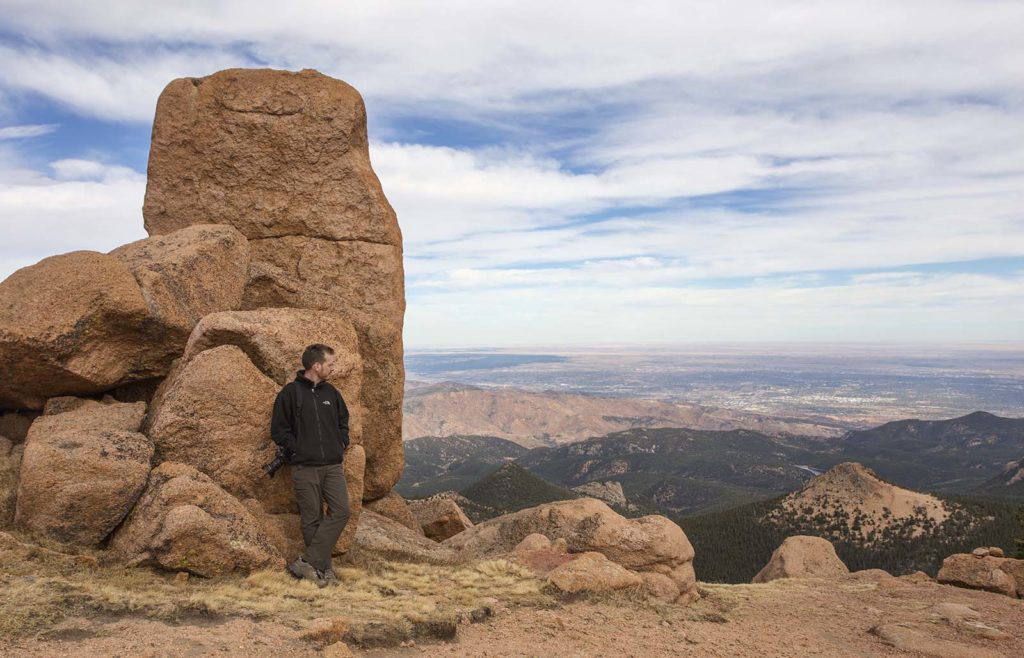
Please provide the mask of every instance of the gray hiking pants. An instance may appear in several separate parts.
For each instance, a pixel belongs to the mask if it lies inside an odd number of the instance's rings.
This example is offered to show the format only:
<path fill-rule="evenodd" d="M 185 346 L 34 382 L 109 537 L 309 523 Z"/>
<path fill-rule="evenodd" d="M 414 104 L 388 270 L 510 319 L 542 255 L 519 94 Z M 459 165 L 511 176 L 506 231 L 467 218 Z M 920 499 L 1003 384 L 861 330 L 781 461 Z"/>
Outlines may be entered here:
<path fill-rule="evenodd" d="M 306 549 L 303 555 L 306 561 L 319 570 L 331 568 L 331 557 L 332 551 L 349 520 L 350 512 L 347 484 L 341 464 L 324 466 L 292 465 L 292 477 L 300 513 L 302 533 Z M 326 514 L 323 508 L 326 501 Z"/>

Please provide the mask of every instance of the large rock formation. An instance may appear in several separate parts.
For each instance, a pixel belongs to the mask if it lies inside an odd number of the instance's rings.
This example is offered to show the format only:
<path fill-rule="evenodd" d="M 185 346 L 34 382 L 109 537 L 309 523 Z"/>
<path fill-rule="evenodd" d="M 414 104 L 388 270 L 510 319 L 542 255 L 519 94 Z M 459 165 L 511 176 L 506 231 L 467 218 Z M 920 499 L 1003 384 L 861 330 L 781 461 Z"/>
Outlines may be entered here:
<path fill-rule="evenodd" d="M 786 538 L 783 542 L 773 553 L 769 561 L 753 579 L 752 583 L 763 583 L 782 578 L 803 578 L 808 577 L 831 578 L 848 574 L 849 570 L 837 555 L 833 546 L 829 541 L 818 537 L 797 535 Z"/>
<path fill-rule="evenodd" d="M 152 564 L 176 571 L 187 571 L 201 576 L 210 577 L 238 569 L 245 570 L 274 566 L 283 566 L 284 562 L 273 544 L 261 530 L 261 525 L 240 501 L 223 490 L 207 476 L 187 465 L 165 462 L 152 471 L 148 484 L 138 503 L 111 540 L 111 548 L 130 564 Z"/>
<path fill-rule="evenodd" d="M 134 504 L 146 483 L 154 450 L 151 441 L 139 431 L 145 409 L 145 404 L 103 404 L 91 401 L 72 411 L 40 417 L 32 425 L 24 448 L 17 499 L 16 523 L 64 542 L 86 545 L 98 544 L 118 525 Z"/>
<path fill-rule="evenodd" d="M 174 80 L 160 97 L 154 126 L 143 220 L 151 236 L 106 253 L 71 252 L 20 270 L 0 284 L 0 526 L 13 522 L 71 543 L 96 546 L 116 530 L 110 544 L 123 559 L 206 575 L 276 564 L 302 547 L 289 468 L 269 479 L 261 467 L 275 455 L 268 428 L 273 401 L 281 386 L 294 377 L 304 347 L 314 341 L 334 346 L 338 366 L 332 379 L 348 402 L 351 445 L 344 459 L 352 515 L 335 551 L 342 554 L 355 544 L 363 500 L 385 499 L 381 508 L 412 516 L 388 494 L 402 472 L 401 414 L 404 385 L 402 330 L 405 305 L 401 231 L 369 162 L 365 109 L 358 93 L 346 84 L 312 71 L 229 70 L 205 78 Z M 389 533 L 368 533 L 369 542 L 403 544 Z M 453 553 L 434 544 L 429 555 Z M 150 474 L 151 462 L 164 464 Z"/>
<path fill-rule="evenodd" d="M 1024 598 L 1024 560 L 991 555 L 989 550 L 985 549 L 971 554 L 954 554 L 944 560 L 937 577 L 938 582 L 972 589 L 989 591 L 1013 597 Z"/>
<path fill-rule="evenodd" d="M 363 367 L 361 400 L 365 409 L 363 441 L 367 454 L 366 499 L 383 497 L 397 481 L 402 470 L 401 407 L 403 389 L 402 328 L 405 303 L 400 229 L 369 162 L 365 109 L 359 94 L 345 83 L 309 70 L 298 72 L 233 69 L 202 78 L 178 79 L 168 85 L 159 99 L 155 118 L 144 212 L 146 228 L 152 236 L 211 221 L 232 225 L 250 240 L 252 262 L 243 308 L 288 307 L 334 311 L 352 320 L 357 332 Z"/>
<path fill-rule="evenodd" d="M 614 562 L 633 571 L 659 573 L 667 576 L 678 586 L 680 603 L 696 598 L 696 580 L 692 564 L 694 553 L 692 546 L 680 527 L 663 516 L 653 515 L 635 519 L 627 519 L 616 513 L 603 502 L 595 499 L 578 499 L 541 505 L 491 519 L 467 529 L 445 541 L 442 545 L 457 550 L 463 559 L 507 554 L 530 534 L 541 534 L 550 539 L 564 539 L 569 551 L 579 553 L 591 551 L 601 553 Z"/>

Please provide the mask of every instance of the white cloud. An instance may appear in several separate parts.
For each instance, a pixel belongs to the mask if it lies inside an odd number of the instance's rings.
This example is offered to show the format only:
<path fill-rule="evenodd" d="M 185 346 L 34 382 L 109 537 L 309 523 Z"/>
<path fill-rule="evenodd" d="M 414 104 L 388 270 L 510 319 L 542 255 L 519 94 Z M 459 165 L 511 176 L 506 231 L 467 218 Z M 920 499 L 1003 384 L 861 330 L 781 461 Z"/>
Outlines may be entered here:
<path fill-rule="evenodd" d="M 120 245 L 147 236 L 143 230 L 141 208 L 145 186 L 145 177 L 127 168 L 80 160 L 64 160 L 51 164 L 57 176 L 51 177 L 24 169 L 16 178 L 7 170 L 0 170 L 0 227 L 4 238 L 0 243 L 0 281 L 18 269 L 34 263 L 48 256 L 75 250 L 108 251 Z"/>
<path fill-rule="evenodd" d="M 34 125 L 21 125 L 0 127 L 0 140 L 23 139 L 35 137 L 47 134 L 56 130 L 58 126 L 54 124 L 38 124 Z"/>

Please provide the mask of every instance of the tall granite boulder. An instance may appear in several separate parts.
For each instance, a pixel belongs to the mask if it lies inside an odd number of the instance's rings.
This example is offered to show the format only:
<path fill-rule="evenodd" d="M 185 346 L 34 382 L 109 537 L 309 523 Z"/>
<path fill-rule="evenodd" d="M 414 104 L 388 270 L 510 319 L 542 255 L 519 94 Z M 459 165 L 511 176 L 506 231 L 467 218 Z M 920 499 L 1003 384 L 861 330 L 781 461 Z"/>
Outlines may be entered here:
<path fill-rule="evenodd" d="M 143 403 L 126 404 L 120 403 L 105 404 L 90 400 L 72 411 L 39 417 L 31 426 L 24 448 L 20 472 L 15 523 L 63 542 L 86 546 L 99 544 L 118 525 L 132 507 L 146 484 L 154 449 L 149 439 L 139 432 L 145 408 Z"/>
<path fill-rule="evenodd" d="M 367 453 L 366 500 L 386 495 L 402 472 L 401 415 L 404 375 L 402 360 L 402 329 L 405 305 L 401 234 L 396 217 L 369 162 L 365 107 L 359 93 L 345 83 L 308 69 L 300 72 L 231 69 L 203 77 L 171 81 L 159 98 L 153 130 L 144 213 L 146 229 L 154 236 L 213 221 L 233 226 L 249 240 L 252 258 L 242 308 L 287 307 L 333 311 L 351 320 L 357 332 L 363 369 L 361 399 L 366 414 L 362 439 Z"/>
<path fill-rule="evenodd" d="M 102 393 L 126 383 L 162 377 L 184 347 L 191 330 L 202 316 L 217 311 L 239 308 L 248 274 L 249 249 L 245 237 L 229 226 L 199 225 L 177 232 L 128 244 L 105 255 L 85 250 L 52 257 L 18 271 L 0 284 L 0 408 L 40 409 L 48 397 Z"/>
<path fill-rule="evenodd" d="M 153 565 L 176 571 L 187 571 L 200 576 L 210 577 L 230 572 L 284 566 L 284 561 L 273 543 L 264 533 L 260 523 L 239 500 L 226 492 L 208 477 L 190 466 L 165 461 L 152 471 L 147 485 L 137 504 L 111 539 L 110 548 L 130 565 Z"/>

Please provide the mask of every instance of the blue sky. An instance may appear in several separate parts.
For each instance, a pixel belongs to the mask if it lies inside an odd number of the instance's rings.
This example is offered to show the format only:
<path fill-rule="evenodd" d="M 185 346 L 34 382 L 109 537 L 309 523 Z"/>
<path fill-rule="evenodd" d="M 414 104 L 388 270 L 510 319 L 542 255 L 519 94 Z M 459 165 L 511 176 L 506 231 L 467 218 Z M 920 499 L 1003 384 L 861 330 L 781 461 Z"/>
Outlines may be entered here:
<path fill-rule="evenodd" d="M 157 94 L 169 80 L 236 66 L 316 69 L 354 84 L 368 102 L 372 162 L 399 217 L 405 239 L 407 290 L 406 342 L 410 348 L 709 341 L 1010 341 L 1024 337 L 1024 39 L 1024 3 L 991 1 L 630 3 L 574 2 L 293 2 L 284 14 L 277 2 L 64 3 L 0 1 L 0 219 L 0 278 L 46 256 L 77 249 L 107 250 L 143 236 L 141 212 L 149 134 Z"/>

